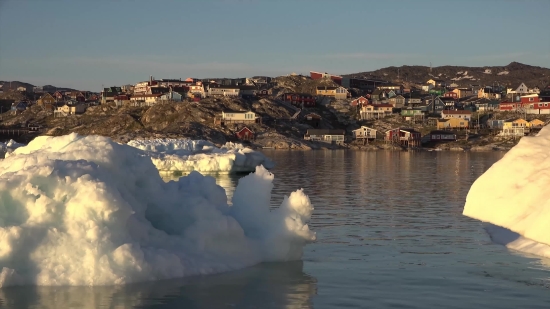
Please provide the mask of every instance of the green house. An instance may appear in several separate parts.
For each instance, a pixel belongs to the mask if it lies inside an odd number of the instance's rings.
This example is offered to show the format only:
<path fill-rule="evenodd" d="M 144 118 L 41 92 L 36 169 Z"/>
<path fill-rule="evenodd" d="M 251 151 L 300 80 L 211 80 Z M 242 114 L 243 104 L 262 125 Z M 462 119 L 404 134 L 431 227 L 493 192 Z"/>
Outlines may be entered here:
<path fill-rule="evenodd" d="M 423 111 L 420 109 L 402 109 L 401 112 L 401 116 L 408 117 L 412 116 L 423 115 Z"/>

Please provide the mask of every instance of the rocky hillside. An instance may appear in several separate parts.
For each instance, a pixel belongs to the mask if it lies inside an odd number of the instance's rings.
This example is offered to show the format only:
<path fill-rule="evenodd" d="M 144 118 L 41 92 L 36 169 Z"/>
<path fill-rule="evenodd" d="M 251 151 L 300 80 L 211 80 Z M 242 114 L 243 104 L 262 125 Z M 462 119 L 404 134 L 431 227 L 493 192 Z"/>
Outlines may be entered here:
<path fill-rule="evenodd" d="M 299 93 L 316 94 L 316 86 L 339 86 L 332 81 L 333 80 L 325 79 L 312 80 L 309 76 L 295 75 L 290 75 L 288 76 L 281 76 L 274 78 L 273 82 L 274 86 L 271 89 L 273 96 L 278 96 L 284 93 L 294 92 Z"/>
<path fill-rule="evenodd" d="M 81 115 L 54 118 L 51 111 L 47 111 L 39 106 L 34 105 L 29 109 L 18 115 L 7 113 L 2 114 L 0 126 L 8 128 L 17 128 L 23 123 L 34 123 L 42 125 L 45 129 L 41 134 L 58 136 L 74 132 L 85 135 L 96 134 L 110 137 L 119 142 L 125 142 L 137 138 L 162 137 L 177 138 L 188 137 L 194 139 L 204 139 L 209 140 L 219 145 L 229 141 L 236 141 L 235 132 L 243 127 L 240 125 L 228 124 L 224 126 L 216 125 L 213 119 L 220 116 L 222 111 L 255 111 L 262 119 L 262 123 L 253 124 L 247 126 L 256 133 L 257 138 L 252 145 L 257 147 L 290 148 L 310 148 L 307 143 L 303 141 L 303 136 L 306 130 L 311 127 L 299 120 L 290 120 L 294 111 L 269 99 L 250 100 L 226 98 L 209 98 L 198 102 L 190 102 L 157 104 L 151 107 L 135 107 L 127 106 L 118 108 L 113 105 L 102 105 L 89 107 L 85 113 Z"/>
<path fill-rule="evenodd" d="M 374 78 L 392 81 L 409 82 L 417 84 L 421 84 L 432 78 L 442 79 L 450 83 L 454 82 L 461 86 L 466 86 L 471 84 L 488 85 L 497 84 L 512 87 L 518 87 L 522 81 L 529 87 L 537 87 L 542 88 L 550 83 L 550 69 L 513 62 L 505 66 L 481 67 L 449 66 L 443 66 L 430 68 L 425 66 L 412 66 L 390 67 L 379 69 L 374 71 L 351 74 L 345 76 L 360 78 Z"/>

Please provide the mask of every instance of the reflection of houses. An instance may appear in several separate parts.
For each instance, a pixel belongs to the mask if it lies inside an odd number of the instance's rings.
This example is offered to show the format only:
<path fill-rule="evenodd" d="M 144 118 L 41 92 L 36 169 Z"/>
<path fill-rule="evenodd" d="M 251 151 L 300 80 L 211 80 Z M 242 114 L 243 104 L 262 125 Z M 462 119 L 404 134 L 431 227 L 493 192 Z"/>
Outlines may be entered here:
<path fill-rule="evenodd" d="M 245 124 L 250 123 L 257 123 L 261 122 L 261 118 L 257 116 L 254 112 L 249 111 L 247 112 L 222 112 L 221 118 L 215 118 L 214 120 L 216 124 L 223 125 L 231 123 L 241 123 Z"/>
<path fill-rule="evenodd" d="M 289 102 L 293 105 L 297 106 L 314 107 L 316 104 L 316 100 L 314 96 L 310 94 L 298 93 L 284 93 L 282 97 L 283 101 Z"/>
<path fill-rule="evenodd" d="M 255 135 L 254 132 L 247 127 L 245 126 L 240 130 L 235 133 L 236 137 L 241 140 L 248 141 L 253 140 L 255 139 Z"/>
<path fill-rule="evenodd" d="M 469 122 L 467 119 L 451 118 L 448 118 L 444 119 L 438 119 L 437 122 L 437 130 L 454 129 L 465 129 L 469 127 Z"/>
<path fill-rule="evenodd" d="M 421 142 L 421 133 L 411 128 L 395 128 L 389 130 L 385 132 L 385 136 L 384 138 L 385 142 L 399 145 L 409 147 L 416 147 L 420 146 Z"/>
<path fill-rule="evenodd" d="M 316 141 L 339 144 L 344 143 L 345 138 L 345 134 L 344 130 L 324 129 L 308 129 L 304 137 L 304 140 Z"/>
<path fill-rule="evenodd" d="M 375 129 L 364 126 L 359 127 L 361 128 L 352 131 L 353 133 L 353 137 L 356 139 L 365 139 L 372 140 L 376 139 L 377 135 L 377 130 Z"/>
<path fill-rule="evenodd" d="M 430 132 L 429 136 L 429 140 L 433 142 L 442 141 L 456 141 L 456 136 L 457 135 L 452 132 L 440 130 L 435 130 Z"/>
<path fill-rule="evenodd" d="M 73 115 L 85 113 L 86 107 L 84 104 L 77 104 L 73 105 L 65 104 L 62 106 L 57 107 L 54 111 L 54 117 L 65 117 L 69 115 Z"/>
<path fill-rule="evenodd" d="M 303 122 L 313 127 L 313 128 L 317 128 L 320 124 L 322 120 L 322 117 L 319 115 L 315 113 L 309 113 L 303 117 Z"/>

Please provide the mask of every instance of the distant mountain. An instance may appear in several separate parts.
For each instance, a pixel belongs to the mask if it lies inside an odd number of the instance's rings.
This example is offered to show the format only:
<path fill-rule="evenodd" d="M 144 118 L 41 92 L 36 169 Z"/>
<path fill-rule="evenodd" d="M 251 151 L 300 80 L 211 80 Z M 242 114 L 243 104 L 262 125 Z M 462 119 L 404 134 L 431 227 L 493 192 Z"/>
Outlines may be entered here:
<path fill-rule="evenodd" d="M 0 85 L 2 85 L 2 89 L 5 91 L 11 89 L 16 89 L 19 87 L 32 88 L 36 86 L 29 83 L 28 83 L 17 81 L 0 81 Z M 47 92 L 64 91 L 77 91 L 76 89 L 60 87 L 58 87 L 50 85 L 45 85 L 44 87 L 43 85 L 43 90 Z"/>
<path fill-rule="evenodd" d="M 28 83 L 17 81 L 0 81 L 0 85 L 3 85 L 2 88 L 4 91 L 12 89 L 16 89 L 19 87 L 26 87 L 24 88 L 34 87 L 34 85 Z"/>
<path fill-rule="evenodd" d="M 356 73 L 343 75 L 347 77 L 360 78 L 369 78 L 386 80 L 394 82 L 407 82 L 415 84 L 423 84 L 430 79 L 442 79 L 449 83 L 455 83 L 461 86 L 467 86 L 472 84 L 481 85 L 490 85 L 497 84 L 510 87 L 518 87 L 523 81 L 529 88 L 537 86 L 540 88 L 544 87 L 550 83 L 550 69 L 541 67 L 528 65 L 516 62 L 512 62 L 506 66 L 478 67 L 454 66 L 443 66 L 430 68 L 426 66 L 414 66 L 388 67 L 369 72 Z"/>

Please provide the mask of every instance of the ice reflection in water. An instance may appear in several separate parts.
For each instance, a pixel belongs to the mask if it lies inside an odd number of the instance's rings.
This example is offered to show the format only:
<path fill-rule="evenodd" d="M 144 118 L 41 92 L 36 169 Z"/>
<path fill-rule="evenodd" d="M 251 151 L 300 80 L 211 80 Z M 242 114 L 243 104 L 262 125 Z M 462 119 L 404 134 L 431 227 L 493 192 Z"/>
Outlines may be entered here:
<path fill-rule="evenodd" d="M 280 308 L 296 309 L 301 308 L 312 308 L 311 298 L 316 292 L 316 280 L 302 272 L 302 262 L 293 262 L 289 263 L 267 263 L 239 271 L 216 275 L 180 279 L 123 286 L 107 287 L 18 287 L 0 289 L 0 308 L 40 308 L 49 309 L 72 308 L 94 309 L 99 308 Z"/>

